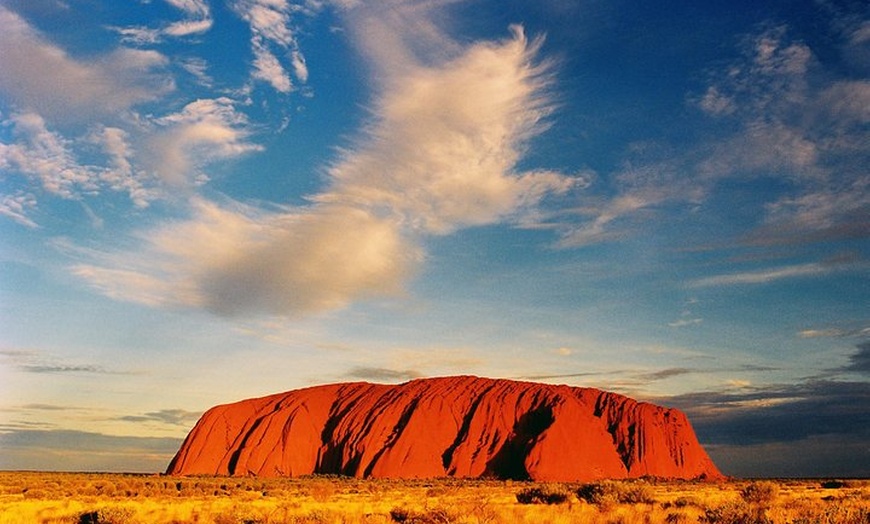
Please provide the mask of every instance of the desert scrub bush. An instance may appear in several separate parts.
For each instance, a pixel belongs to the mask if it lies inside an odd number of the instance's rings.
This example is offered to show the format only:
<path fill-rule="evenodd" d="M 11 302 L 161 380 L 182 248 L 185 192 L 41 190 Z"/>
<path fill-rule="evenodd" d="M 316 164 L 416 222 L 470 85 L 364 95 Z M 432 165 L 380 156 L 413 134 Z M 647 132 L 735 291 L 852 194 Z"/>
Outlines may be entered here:
<path fill-rule="evenodd" d="M 850 507 L 846 505 L 836 503 L 832 505 L 805 507 L 795 512 L 790 524 L 865 524 L 870 522 L 870 509 L 865 509 Z"/>
<path fill-rule="evenodd" d="M 447 510 L 442 508 L 431 509 L 420 512 L 404 508 L 394 508 L 389 512 L 391 520 L 398 523 L 411 524 L 449 524 L 458 521 L 458 516 Z"/>
<path fill-rule="evenodd" d="M 95 510 L 87 511 L 78 515 L 73 521 L 77 524 L 126 524 L 130 522 L 133 516 L 133 511 L 127 508 L 111 507 Z"/>
<path fill-rule="evenodd" d="M 698 502 L 695 498 L 684 496 L 679 496 L 674 501 L 670 502 L 663 503 L 661 507 L 668 508 L 672 507 L 679 508 L 683 508 L 691 506 L 698 506 Z"/>
<path fill-rule="evenodd" d="M 779 487 L 775 482 L 763 481 L 761 482 L 755 482 L 751 483 L 742 489 L 740 493 L 743 500 L 747 503 L 766 507 L 771 505 L 776 499 L 779 493 Z"/>
<path fill-rule="evenodd" d="M 255 515 L 250 511 L 239 508 L 233 508 L 229 510 L 220 512 L 212 516 L 214 524 L 261 524 L 266 521 L 259 515 Z"/>
<path fill-rule="evenodd" d="M 751 507 L 744 502 L 734 502 L 711 508 L 706 508 L 704 515 L 698 520 L 702 524 L 774 524 L 761 508 L 755 507 Z"/>
<path fill-rule="evenodd" d="M 570 494 L 564 487 L 531 487 L 522 490 L 516 494 L 516 500 L 521 504 L 548 504 L 548 505 L 565 503 L 568 499 Z"/>
<path fill-rule="evenodd" d="M 579 499 L 591 504 L 602 506 L 614 505 L 618 503 L 629 504 L 651 503 L 655 502 L 652 489 L 648 484 L 644 483 L 606 481 L 584 484 L 577 488 L 576 494 Z"/>

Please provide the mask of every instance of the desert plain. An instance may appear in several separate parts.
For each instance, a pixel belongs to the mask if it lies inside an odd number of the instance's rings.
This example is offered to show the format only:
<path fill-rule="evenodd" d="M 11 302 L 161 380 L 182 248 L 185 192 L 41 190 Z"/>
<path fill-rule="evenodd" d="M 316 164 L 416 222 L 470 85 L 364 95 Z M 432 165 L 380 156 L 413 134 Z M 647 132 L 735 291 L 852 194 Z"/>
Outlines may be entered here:
<path fill-rule="evenodd" d="M 814 479 L 751 480 L 740 479 L 706 482 L 645 479 L 580 483 L 543 483 L 496 480 L 438 479 L 397 480 L 320 476 L 277 478 L 94 473 L 10 472 L 0 472 L 0 524 L 61 523 L 165 524 L 193 522 L 207 524 L 345 523 L 472 524 L 495 523 L 603 523 L 612 524 L 669 523 L 870 524 L 870 480 Z"/>

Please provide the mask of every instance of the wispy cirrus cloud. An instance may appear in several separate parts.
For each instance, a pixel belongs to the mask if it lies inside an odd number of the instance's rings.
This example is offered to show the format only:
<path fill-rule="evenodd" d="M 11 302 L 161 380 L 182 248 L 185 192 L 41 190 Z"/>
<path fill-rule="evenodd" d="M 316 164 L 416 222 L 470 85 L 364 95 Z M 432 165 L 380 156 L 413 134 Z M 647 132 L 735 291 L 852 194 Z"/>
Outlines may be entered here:
<path fill-rule="evenodd" d="M 198 420 L 201 414 L 200 412 L 193 412 L 181 409 L 164 409 L 137 415 L 127 415 L 118 417 L 118 420 L 136 423 L 156 423 L 177 426 L 189 427 Z"/>
<path fill-rule="evenodd" d="M 110 373 L 100 366 L 88 365 L 71 365 L 31 364 L 24 364 L 17 367 L 24 372 L 42 374 L 78 373 L 101 374 Z"/>
<path fill-rule="evenodd" d="M 513 378 L 520 380 L 553 380 L 569 378 L 579 378 L 604 375 L 609 374 L 605 372 L 583 372 L 579 373 L 551 374 L 535 374 L 518 376 Z"/>
<path fill-rule="evenodd" d="M 97 178 L 94 168 L 79 164 L 70 146 L 70 142 L 57 133 L 48 129 L 45 121 L 39 114 L 27 112 L 14 115 L 4 123 L 12 127 L 17 139 L 13 144 L 0 144 L 0 167 L 22 173 L 26 176 L 35 178 L 46 191 L 65 198 L 71 198 L 81 193 L 96 190 Z"/>
<path fill-rule="evenodd" d="M 252 78 L 268 83 L 278 92 L 287 93 L 294 89 L 290 74 L 281 59 L 277 56 L 275 50 L 282 55 L 289 55 L 289 65 L 294 75 L 300 82 L 305 83 L 308 78 L 308 71 L 304 56 L 301 52 L 291 24 L 291 15 L 304 13 L 307 9 L 292 4 L 287 0 L 234 0 L 231 5 L 241 18 L 249 24 L 251 31 L 251 50 L 254 55 Z"/>
<path fill-rule="evenodd" d="M 385 382 L 404 381 L 412 380 L 423 376 L 419 371 L 413 370 L 397 370 L 389 368 L 357 366 L 349 370 L 344 376 L 350 379 L 359 379 L 369 381 Z"/>
<path fill-rule="evenodd" d="M 179 10 L 185 16 L 182 20 L 166 23 L 159 27 L 130 26 L 122 27 L 112 27 L 121 37 L 123 42 L 136 45 L 147 45 L 159 43 L 167 37 L 178 38 L 201 34 L 210 30 L 213 24 L 209 3 L 205 0 L 163 0 L 168 4 Z"/>
<path fill-rule="evenodd" d="M 232 203 L 222 206 L 198 197 L 191 200 L 191 218 L 141 233 L 145 252 L 108 254 L 99 261 L 85 261 L 72 267 L 73 272 L 110 297 L 147 304 L 204 308 L 222 315 L 261 314 L 295 315 L 341 308 L 356 300 L 401 295 L 405 283 L 419 268 L 426 257 L 422 245 L 428 235 L 445 235 L 464 227 L 502 222 L 515 223 L 549 194 L 565 193 L 575 181 L 556 172 L 516 170 L 526 142 L 545 128 L 544 119 L 548 113 L 547 70 L 536 62 L 537 43 L 528 41 L 520 28 L 514 28 L 511 39 L 471 44 L 458 56 L 434 63 L 401 64 L 403 75 L 386 86 L 374 105 L 372 122 L 328 170 L 329 182 L 323 191 L 310 197 L 310 207 L 269 211 Z M 253 10 L 250 22 L 277 40 L 290 38 L 280 25 L 265 24 L 265 11 Z M 461 91 L 463 98 L 450 94 Z"/>
<path fill-rule="evenodd" d="M 210 8 L 207 0 L 165 0 L 166 2 L 180 10 L 188 17 L 184 20 L 176 22 L 171 24 L 163 30 L 165 34 L 173 36 L 186 36 L 201 33 L 207 31 L 211 28 L 213 22 L 211 17 Z"/>
<path fill-rule="evenodd" d="M 175 78 L 170 74 L 169 59 L 157 51 L 122 47 L 87 59 L 73 57 L 11 9 L 0 7 L 0 21 L 5 29 L 0 36 L 0 92 L 10 107 L 0 118 L 4 133 L 0 140 L 0 169 L 16 183 L 0 199 L 0 214 L 30 229 L 39 226 L 33 215 L 41 199 L 51 197 L 84 201 L 110 192 L 126 193 L 136 208 L 143 209 L 155 202 L 208 181 L 206 167 L 264 149 L 252 140 L 253 130 L 237 102 L 225 96 L 205 97 L 188 102 L 180 110 L 139 113 L 140 106 L 160 100 L 175 89 Z M 166 0 L 201 26 L 177 26 L 173 32 L 179 35 L 205 30 L 211 19 L 209 3 L 199 0 Z M 206 73 L 207 65 L 202 59 L 188 58 L 180 64 L 206 88 L 213 82 Z"/>
<path fill-rule="evenodd" d="M 121 371 L 109 369 L 100 365 L 84 363 L 70 363 L 41 351 L 19 350 L 1 350 L 0 355 L 0 362 L 4 361 L 13 368 L 25 373 L 42 374 L 129 374 L 129 371 Z"/>
<path fill-rule="evenodd" d="M 35 228 L 39 225 L 28 216 L 36 206 L 36 197 L 31 193 L 19 191 L 14 194 L 0 194 L 0 214 L 11 219 L 21 225 L 31 228 Z"/>
<path fill-rule="evenodd" d="M 681 318 L 674 321 L 668 323 L 669 327 L 679 328 L 697 325 L 703 322 L 702 318 L 695 317 L 693 318 Z"/>
<path fill-rule="evenodd" d="M 130 149 L 126 132 L 118 128 L 104 127 L 83 141 L 100 145 L 106 154 L 106 165 L 81 163 L 76 153 L 76 143 L 50 128 L 44 118 L 35 112 L 15 113 L 2 122 L 12 129 L 14 140 L 8 144 L 0 143 L 0 168 L 17 173 L 34 182 L 44 191 L 51 195 L 67 199 L 78 199 L 99 194 L 103 190 L 126 192 L 137 207 L 146 207 L 157 193 L 148 177 L 135 173 L 129 159 Z M 32 227 L 36 225 L 27 215 L 28 211 L 36 206 L 36 198 L 31 192 L 10 200 L 4 199 L 10 217 L 23 224 Z"/>
<path fill-rule="evenodd" d="M 668 368 L 653 372 L 641 374 L 637 378 L 643 381 L 652 381 L 663 380 L 674 377 L 680 376 L 697 372 L 698 370 L 694 369 L 679 367 Z"/>
<path fill-rule="evenodd" d="M 690 287 L 697 288 L 720 286 L 749 285 L 762 285 L 785 279 L 818 277 L 840 272 L 866 269 L 867 264 L 859 259 L 853 260 L 848 257 L 842 260 L 836 258 L 825 262 L 800 264 L 761 269 L 757 270 L 717 275 L 696 279 L 688 283 Z"/>
<path fill-rule="evenodd" d="M 812 329 L 806 329 L 799 332 L 798 335 L 802 338 L 817 338 L 838 337 L 836 338 L 847 337 L 866 336 L 870 337 L 870 327 L 865 327 L 861 328 L 834 328 Z"/>
<path fill-rule="evenodd" d="M 719 70 L 710 72 L 710 81 L 703 92 L 687 96 L 690 104 L 700 110 L 709 123 L 731 131 L 716 132 L 679 152 L 666 144 L 645 144 L 641 149 L 654 151 L 648 157 L 631 158 L 630 169 L 606 178 L 611 180 L 610 196 L 600 199 L 590 192 L 585 205 L 577 208 L 577 224 L 564 227 L 560 247 L 581 247 L 596 243 L 616 241 L 636 233 L 643 219 L 664 205 L 688 205 L 703 211 L 709 198 L 730 180 L 775 179 L 782 187 L 763 203 L 760 221 L 747 227 L 733 242 L 758 246 L 802 244 L 869 236 L 866 163 L 870 157 L 870 133 L 866 124 L 870 121 L 870 84 L 858 74 L 840 73 L 819 58 L 810 45 L 790 36 L 789 29 L 781 25 L 747 36 L 740 46 L 741 57 Z M 841 39 L 843 56 L 861 54 L 860 28 L 842 21 L 856 18 L 846 13 L 836 13 L 829 32 L 833 40 Z M 667 153 L 669 160 L 661 160 L 662 152 Z"/>
<path fill-rule="evenodd" d="M 116 115 L 129 109 L 137 104 L 157 99 L 174 89 L 174 81 L 162 71 L 168 64 L 168 58 L 156 51 L 122 48 L 87 61 L 72 58 L 14 12 L 0 5 L 0 24 L 4 29 L 0 34 L 0 68 L 4 73 L 0 78 L 0 90 L 22 111 L 32 111 L 44 116 L 67 121 L 78 121 L 96 116 Z"/>
<path fill-rule="evenodd" d="M 140 124 L 126 128 L 96 125 L 90 135 L 73 140 L 52 129 L 43 117 L 33 112 L 15 113 L 3 122 L 13 131 L 13 141 L 8 144 L 0 143 L 0 167 L 33 181 L 48 194 L 66 199 L 82 199 L 110 191 L 126 193 L 137 208 L 144 208 L 166 194 L 166 189 L 190 188 L 207 180 L 203 168 L 220 160 L 226 160 L 261 151 L 262 147 L 249 140 L 250 133 L 245 115 L 235 110 L 233 101 L 224 97 L 214 99 L 201 99 L 187 104 L 181 111 L 149 120 L 141 119 Z M 35 227 L 35 223 L 27 213 L 37 205 L 35 195 L 23 193 L 5 197 L 1 213 L 26 226 Z M 77 154 L 83 147 L 95 145 L 102 151 L 102 163 L 82 163 Z M 92 151 L 90 157 L 97 159 Z"/>
<path fill-rule="evenodd" d="M 513 219 L 529 207 L 534 207 L 548 194 L 565 192 L 573 186 L 574 180 L 558 173 L 545 171 L 518 172 L 515 167 L 521 157 L 524 143 L 545 128 L 544 120 L 550 110 L 546 96 L 547 70 L 533 62 L 539 45 L 528 41 L 519 27 L 513 27 L 513 37 L 502 42 L 473 44 L 458 58 L 435 67 L 421 65 L 413 69 L 402 63 L 404 74 L 376 103 L 377 123 L 330 169 L 331 187 L 313 198 L 315 202 L 348 204 L 373 209 L 385 209 L 400 217 L 406 225 L 425 233 L 446 234 L 459 228 Z M 450 93 L 463 91 L 463 97 L 455 97 Z"/>
<path fill-rule="evenodd" d="M 262 150 L 261 146 L 249 140 L 251 132 L 245 114 L 237 111 L 233 100 L 225 97 L 212 99 L 199 99 L 188 104 L 180 111 L 154 119 L 142 140 L 146 158 L 139 159 L 154 175 L 173 187 L 189 186 L 204 182 L 207 178 L 202 168 L 218 161 L 230 159 Z"/>
<path fill-rule="evenodd" d="M 704 370 L 679 367 L 673 367 L 647 372 L 641 372 L 629 370 L 583 372 L 574 373 L 538 374 L 524 375 L 513 378 L 521 380 L 554 380 L 584 378 L 603 377 L 607 376 L 618 377 L 618 383 L 620 388 L 635 388 L 642 387 L 654 382 L 661 381 L 680 376 L 702 372 Z M 607 389 L 613 389 L 615 382 L 611 382 Z"/>
<path fill-rule="evenodd" d="M 690 287 L 704 287 L 738 285 L 765 284 L 782 279 L 823 275 L 831 272 L 834 268 L 816 263 L 804 264 L 753 271 L 712 276 L 695 280 L 690 283 Z"/>

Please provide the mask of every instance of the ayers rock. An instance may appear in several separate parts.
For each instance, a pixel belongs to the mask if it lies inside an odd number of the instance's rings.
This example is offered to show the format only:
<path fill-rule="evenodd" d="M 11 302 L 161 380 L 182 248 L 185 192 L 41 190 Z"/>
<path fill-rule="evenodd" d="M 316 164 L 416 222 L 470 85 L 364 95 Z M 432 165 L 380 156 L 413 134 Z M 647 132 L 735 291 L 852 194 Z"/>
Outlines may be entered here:
<path fill-rule="evenodd" d="M 359 477 L 392 478 L 479 477 L 549 481 L 574 481 L 647 476 L 675 478 L 718 478 L 722 476 L 699 443 L 684 413 L 595 389 L 464 376 L 414 380 L 400 385 L 350 383 L 319 386 L 213 407 L 201 417 L 168 467 L 167 474 L 180 475 L 294 476 L 312 474 L 338 474 Z"/>

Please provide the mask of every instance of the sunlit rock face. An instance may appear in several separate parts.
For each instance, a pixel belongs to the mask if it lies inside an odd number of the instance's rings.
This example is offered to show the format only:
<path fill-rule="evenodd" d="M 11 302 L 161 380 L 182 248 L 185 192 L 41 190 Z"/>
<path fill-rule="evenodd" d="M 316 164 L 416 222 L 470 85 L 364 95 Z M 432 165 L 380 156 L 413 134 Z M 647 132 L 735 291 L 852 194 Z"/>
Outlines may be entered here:
<path fill-rule="evenodd" d="M 649 476 L 684 479 L 721 477 L 682 412 L 595 389 L 463 376 L 414 380 L 400 385 L 349 383 L 319 386 L 213 407 L 201 417 L 168 467 L 167 474 L 182 475 L 297 476 L 311 474 L 332 474 L 378 478 L 418 478 L 453 477 L 576 481 Z"/>

